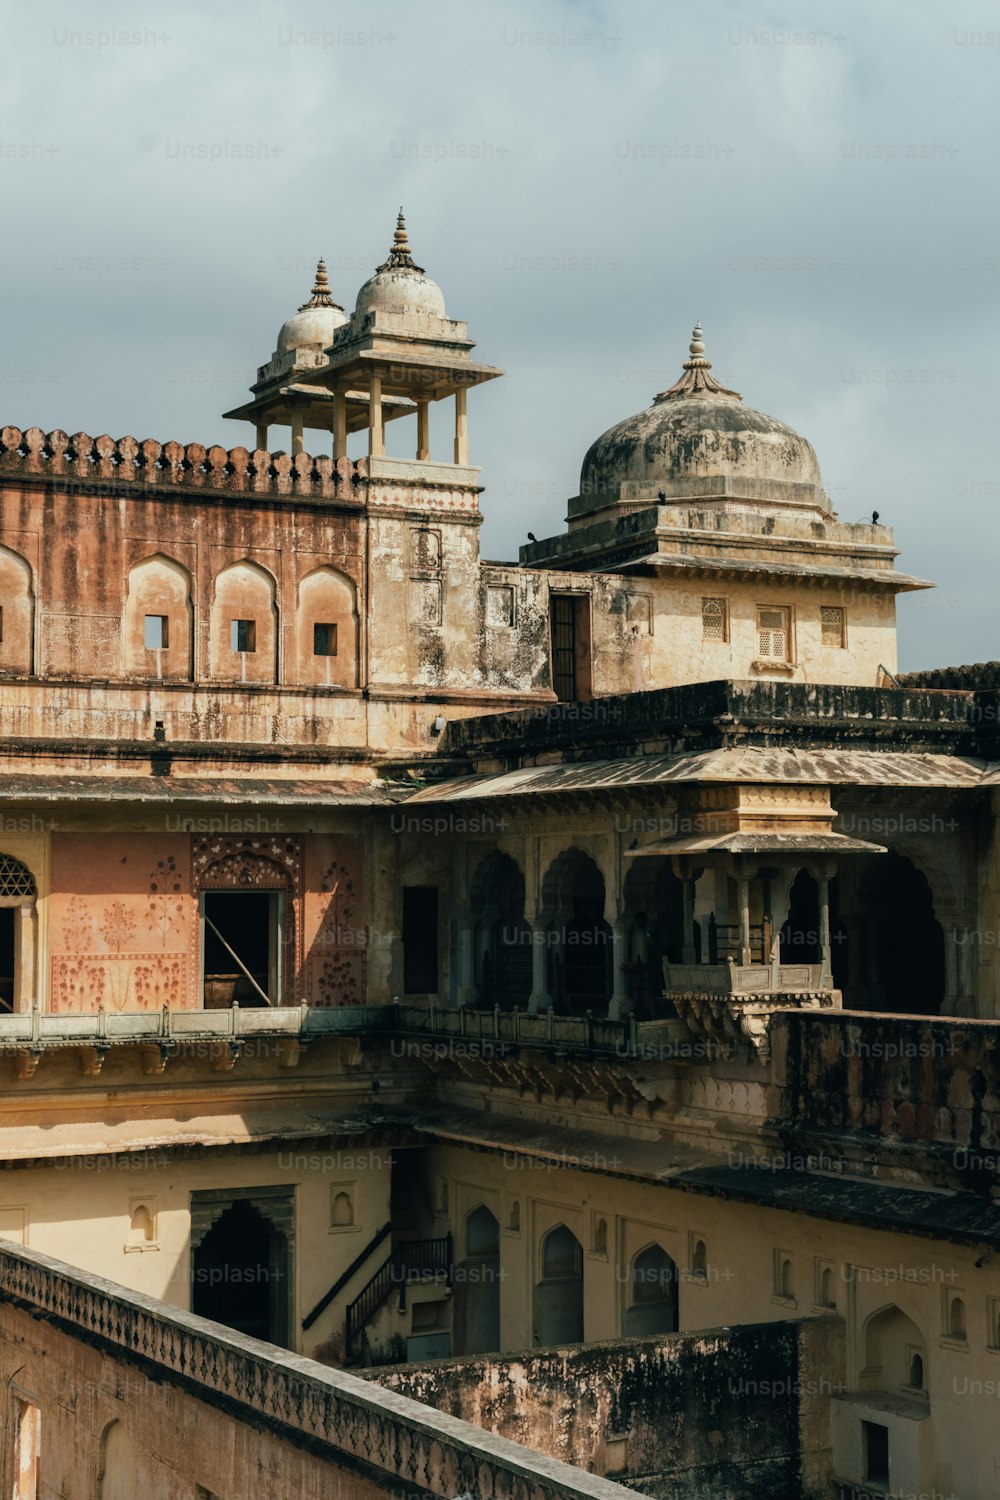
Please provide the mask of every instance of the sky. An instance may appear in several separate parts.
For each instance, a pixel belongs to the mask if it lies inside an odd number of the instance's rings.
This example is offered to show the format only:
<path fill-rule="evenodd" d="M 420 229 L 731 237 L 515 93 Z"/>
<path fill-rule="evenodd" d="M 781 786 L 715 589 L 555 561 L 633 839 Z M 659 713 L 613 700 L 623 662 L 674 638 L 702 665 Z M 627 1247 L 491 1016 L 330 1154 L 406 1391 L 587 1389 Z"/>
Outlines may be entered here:
<path fill-rule="evenodd" d="M 404 205 L 415 258 L 443 288 L 449 315 L 467 320 L 481 360 L 507 372 L 469 397 L 470 461 L 482 466 L 483 557 L 511 559 L 528 532 L 559 533 L 589 443 L 677 378 L 697 318 L 718 379 L 813 442 L 835 511 L 848 522 L 879 515 L 894 530 L 900 567 L 940 586 L 900 599 L 900 666 L 906 669 L 1000 658 L 997 611 L 1000 369 L 996 323 L 1000 275 L 1000 9 L 978 0 L 841 0 L 835 5 L 663 0 L 368 0 L 363 4 L 248 0 L 147 7 L 7 0 L 0 106 L 2 332 L 0 424 L 253 447 L 252 429 L 224 421 L 273 351 L 279 326 L 308 295 L 317 256 L 325 255 L 336 300 L 348 307 L 389 246 L 398 206 Z"/>

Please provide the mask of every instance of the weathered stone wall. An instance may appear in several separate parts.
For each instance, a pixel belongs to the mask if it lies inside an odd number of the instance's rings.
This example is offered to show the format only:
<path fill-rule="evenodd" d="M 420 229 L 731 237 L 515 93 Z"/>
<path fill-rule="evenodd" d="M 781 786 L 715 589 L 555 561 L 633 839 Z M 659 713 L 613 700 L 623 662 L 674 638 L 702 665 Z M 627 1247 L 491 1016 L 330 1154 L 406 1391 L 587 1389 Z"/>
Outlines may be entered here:
<path fill-rule="evenodd" d="M 671 1500 L 710 1495 L 716 1500 L 774 1500 L 774 1496 L 824 1497 L 830 1439 L 830 1398 L 843 1384 L 843 1325 L 839 1320 L 819 1319 L 800 1323 L 773 1323 L 535 1351 L 509 1356 L 478 1356 L 373 1372 L 378 1383 L 563 1460 Z"/>
<path fill-rule="evenodd" d="M 4 1245 L 0 1247 L 0 1373 L 9 1396 L 0 1415 L 3 1472 L 13 1474 L 19 1415 L 32 1411 L 37 1439 L 34 1454 L 45 1493 L 80 1500 L 129 1494 L 148 1500 L 174 1500 L 180 1496 L 238 1497 L 265 1494 L 272 1500 L 374 1500 L 375 1496 L 487 1494 L 503 1500 L 625 1500 L 629 1492 L 358 1379 L 248 1338 L 37 1254 Z"/>

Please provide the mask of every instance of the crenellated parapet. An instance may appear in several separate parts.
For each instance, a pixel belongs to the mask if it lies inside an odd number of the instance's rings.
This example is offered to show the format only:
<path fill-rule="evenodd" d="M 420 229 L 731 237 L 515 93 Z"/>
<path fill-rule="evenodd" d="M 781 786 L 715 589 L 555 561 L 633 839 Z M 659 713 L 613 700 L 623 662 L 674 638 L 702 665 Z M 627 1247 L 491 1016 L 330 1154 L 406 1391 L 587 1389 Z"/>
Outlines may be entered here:
<path fill-rule="evenodd" d="M 367 479 L 367 461 L 253 450 L 145 439 L 76 433 L 7 426 L 0 429 L 0 476 L 59 483 L 63 488 L 84 493 L 114 485 L 142 493 L 175 486 L 190 491 L 220 491 L 237 495 L 349 501 Z"/>

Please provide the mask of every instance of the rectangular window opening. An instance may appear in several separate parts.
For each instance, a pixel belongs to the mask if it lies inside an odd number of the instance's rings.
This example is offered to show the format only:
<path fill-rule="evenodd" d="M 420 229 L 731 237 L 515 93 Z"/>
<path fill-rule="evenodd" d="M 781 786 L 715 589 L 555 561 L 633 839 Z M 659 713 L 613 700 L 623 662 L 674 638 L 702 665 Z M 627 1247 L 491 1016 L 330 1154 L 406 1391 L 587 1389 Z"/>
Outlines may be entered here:
<path fill-rule="evenodd" d="M 201 898 L 203 1001 L 205 1009 L 222 1009 L 237 1003 L 242 1007 L 262 1008 L 269 1004 L 281 1005 L 283 980 L 282 965 L 285 919 L 283 891 L 205 891 Z"/>
<path fill-rule="evenodd" d="M 313 650 L 314 655 L 324 657 L 332 657 L 337 655 L 337 623 L 315 622 L 313 629 L 313 637 L 314 641 Z"/>
<path fill-rule="evenodd" d="M 437 994 L 439 980 L 438 949 L 438 891 L 436 887 L 414 886 L 403 888 L 403 986 L 405 994 Z"/>
<path fill-rule="evenodd" d="M 758 656 L 761 660 L 769 660 L 786 662 L 790 660 L 790 612 L 788 607 L 761 607 L 757 610 Z"/>
<path fill-rule="evenodd" d="M 231 648 L 234 653 L 252 653 L 256 651 L 256 621 L 251 619 L 232 619 L 231 624 Z"/>
<path fill-rule="evenodd" d="M 152 650 L 167 649 L 169 640 L 169 628 L 168 617 L 157 615 L 145 615 L 144 620 L 144 644 L 146 649 Z"/>
<path fill-rule="evenodd" d="M 587 701 L 592 697 L 590 615 L 590 596 L 553 594 L 550 599 L 550 633 L 552 676 L 552 688 L 560 702 Z"/>
<path fill-rule="evenodd" d="M 864 1477 L 866 1481 L 887 1486 L 889 1482 L 889 1428 L 881 1424 L 862 1421 L 865 1468 Z"/>
<path fill-rule="evenodd" d="M 824 647 L 837 648 L 844 648 L 846 644 L 846 612 L 842 607 L 824 606 L 820 610 L 821 620 L 821 642 Z"/>

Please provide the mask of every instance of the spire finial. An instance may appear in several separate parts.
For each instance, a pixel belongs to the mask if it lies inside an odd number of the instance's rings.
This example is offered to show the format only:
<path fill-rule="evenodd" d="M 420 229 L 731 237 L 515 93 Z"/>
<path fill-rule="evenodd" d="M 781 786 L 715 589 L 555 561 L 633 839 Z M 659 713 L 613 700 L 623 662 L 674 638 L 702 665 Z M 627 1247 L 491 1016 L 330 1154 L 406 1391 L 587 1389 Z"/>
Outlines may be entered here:
<path fill-rule="evenodd" d="M 674 385 L 654 398 L 656 402 L 695 396 L 718 396 L 741 400 L 740 393 L 724 387 L 709 373 L 712 368 L 711 362 L 706 358 L 702 327 L 699 319 L 693 328 L 689 350 L 689 358 L 683 365 L 684 373 Z"/>
<path fill-rule="evenodd" d="M 317 264 L 314 283 L 309 300 L 300 306 L 299 312 L 314 307 L 330 307 L 344 310 L 333 299 L 328 277 L 325 260 L 320 258 Z"/>
<path fill-rule="evenodd" d="M 387 260 L 377 268 L 379 272 L 390 269 L 408 269 L 422 274 L 423 268 L 416 265 L 413 260 L 403 210 L 400 206 L 392 244 Z"/>

